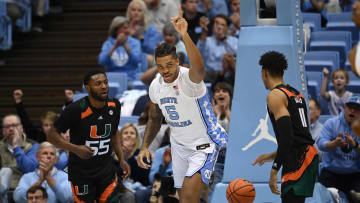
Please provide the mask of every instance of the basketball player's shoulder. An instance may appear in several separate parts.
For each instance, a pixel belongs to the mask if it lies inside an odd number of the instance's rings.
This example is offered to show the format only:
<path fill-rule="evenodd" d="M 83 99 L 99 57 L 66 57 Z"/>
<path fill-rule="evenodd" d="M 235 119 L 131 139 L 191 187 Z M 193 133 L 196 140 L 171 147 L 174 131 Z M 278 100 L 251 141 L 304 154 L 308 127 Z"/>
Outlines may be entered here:
<path fill-rule="evenodd" d="M 121 105 L 118 99 L 114 98 L 109 98 L 106 105 L 109 107 L 107 108 L 113 108 L 119 111 L 120 111 L 121 107 Z"/>
<path fill-rule="evenodd" d="M 82 98 L 68 105 L 64 110 L 74 112 L 81 112 L 86 110 L 88 106 L 88 104 L 86 100 L 86 97 L 85 97 L 83 98 Z"/>

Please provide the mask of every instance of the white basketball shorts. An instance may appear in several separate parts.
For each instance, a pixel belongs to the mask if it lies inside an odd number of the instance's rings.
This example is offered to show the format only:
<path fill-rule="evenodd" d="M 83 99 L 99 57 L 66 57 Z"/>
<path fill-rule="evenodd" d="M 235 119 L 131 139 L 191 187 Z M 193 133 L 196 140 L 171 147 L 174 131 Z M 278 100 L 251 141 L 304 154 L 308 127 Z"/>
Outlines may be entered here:
<path fill-rule="evenodd" d="M 171 143 L 171 151 L 173 168 L 174 186 L 176 188 L 181 188 L 185 177 L 192 177 L 195 173 L 200 172 L 201 176 L 202 176 L 202 180 L 205 184 L 209 184 L 211 176 L 214 170 L 215 164 L 218 156 L 219 148 L 217 147 L 209 147 L 209 149 L 205 149 L 198 150 L 186 148 L 182 146 Z M 202 146 L 199 147 L 202 148 Z"/>

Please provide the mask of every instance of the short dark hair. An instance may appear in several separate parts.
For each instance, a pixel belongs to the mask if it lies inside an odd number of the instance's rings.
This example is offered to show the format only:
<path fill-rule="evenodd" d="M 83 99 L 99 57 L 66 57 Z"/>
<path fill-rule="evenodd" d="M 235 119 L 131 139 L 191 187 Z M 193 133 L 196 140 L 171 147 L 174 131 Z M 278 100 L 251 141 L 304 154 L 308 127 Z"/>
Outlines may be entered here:
<path fill-rule="evenodd" d="M 159 45 L 161 46 L 158 46 L 155 50 L 155 60 L 158 57 L 162 57 L 166 56 L 171 55 L 175 58 L 179 58 L 178 57 L 176 53 L 176 49 L 175 46 L 172 46 L 164 42 Z"/>
<path fill-rule="evenodd" d="M 319 110 L 321 110 L 321 106 L 319 102 L 315 99 L 314 98 L 310 98 L 309 100 L 309 104 L 311 100 L 312 101 L 315 103 L 315 107 Z"/>
<path fill-rule="evenodd" d="M 259 61 L 259 65 L 263 66 L 262 67 L 262 69 L 266 69 L 269 70 L 270 74 L 273 76 L 283 76 L 285 70 L 287 69 L 288 65 L 285 55 L 281 53 L 274 51 L 269 51 L 262 55 Z"/>
<path fill-rule="evenodd" d="M 32 194 L 39 190 L 43 191 L 42 192 L 42 197 L 45 199 L 49 198 L 48 197 L 47 191 L 42 186 L 38 185 L 33 185 L 35 186 L 32 186 L 28 189 L 26 193 L 26 197 L 28 197 L 28 194 Z"/>
<path fill-rule="evenodd" d="M 87 72 L 84 77 L 83 82 L 84 85 L 88 85 L 89 82 L 91 77 L 94 75 L 100 74 L 104 74 L 106 77 L 106 73 L 104 71 L 100 70 L 93 70 L 88 72 Z"/>
<path fill-rule="evenodd" d="M 220 14 L 216 15 L 213 19 L 214 19 L 214 23 L 216 18 L 221 18 L 225 20 L 227 24 L 227 26 L 230 26 L 231 22 L 231 21 L 228 16 L 227 16 L 223 14 Z"/>

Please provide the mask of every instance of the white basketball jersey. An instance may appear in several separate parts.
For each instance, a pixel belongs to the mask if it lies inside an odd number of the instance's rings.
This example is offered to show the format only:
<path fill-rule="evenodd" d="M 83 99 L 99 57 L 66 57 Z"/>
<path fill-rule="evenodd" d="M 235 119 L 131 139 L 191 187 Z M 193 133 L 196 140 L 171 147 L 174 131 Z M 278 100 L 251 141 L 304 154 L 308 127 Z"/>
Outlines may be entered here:
<path fill-rule="evenodd" d="M 181 66 L 180 65 L 178 78 L 172 83 L 165 83 L 162 76 L 158 75 L 152 82 L 149 89 L 149 95 L 152 102 L 157 104 L 161 110 L 167 122 L 171 129 L 171 135 L 170 140 L 172 144 L 182 145 L 187 148 L 198 150 L 206 149 L 211 151 L 216 145 L 223 146 L 227 143 L 227 136 L 225 131 L 218 123 L 215 115 L 212 109 L 212 106 L 207 94 L 207 90 L 203 81 L 198 84 L 192 82 L 189 77 L 189 69 Z M 191 90 L 195 90 L 192 92 L 197 96 L 190 95 Z"/>

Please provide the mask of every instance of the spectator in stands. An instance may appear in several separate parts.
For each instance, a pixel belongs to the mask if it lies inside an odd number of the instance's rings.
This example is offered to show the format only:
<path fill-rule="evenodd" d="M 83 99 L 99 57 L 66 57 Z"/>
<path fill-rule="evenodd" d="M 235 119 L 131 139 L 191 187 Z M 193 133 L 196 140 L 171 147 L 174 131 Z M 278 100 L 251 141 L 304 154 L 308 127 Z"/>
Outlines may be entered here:
<path fill-rule="evenodd" d="M 213 19 L 216 16 L 220 14 L 226 15 L 227 17 L 228 13 L 228 9 L 227 2 L 226 0 L 200 0 L 198 7 L 198 11 L 199 11 L 206 14 L 206 15 L 209 19 Z"/>
<path fill-rule="evenodd" d="M 230 31 L 230 35 L 234 36 L 238 38 L 239 37 L 240 25 L 240 0 L 229 0 L 230 8 L 230 9 L 232 13 L 229 17 L 229 18 L 231 21 Z"/>
<path fill-rule="evenodd" d="M 222 61 L 224 53 L 229 53 L 235 56 L 237 49 L 237 38 L 228 35 L 228 29 L 230 22 L 227 16 L 221 14 L 214 17 L 213 31 L 213 35 L 207 38 L 207 28 L 206 24 L 202 24 L 202 33 L 200 38 L 197 43 L 197 47 L 201 53 L 205 63 L 206 69 L 206 75 L 204 80 L 207 82 L 213 82 L 222 69 Z"/>
<path fill-rule="evenodd" d="M 139 152 L 140 142 L 140 141 L 137 129 L 132 123 L 127 123 L 122 126 L 120 133 L 122 136 L 122 147 L 125 159 L 128 163 L 130 167 L 131 171 L 130 177 L 129 177 L 134 183 L 139 182 L 144 186 L 148 186 L 149 182 L 148 178 L 150 170 L 139 167 L 137 163 L 136 158 Z"/>
<path fill-rule="evenodd" d="M 350 194 L 350 190 L 355 190 L 356 192 L 360 192 L 360 148 L 359 146 L 360 138 L 355 136 L 350 127 L 354 121 L 360 117 L 360 96 L 352 96 L 346 104 L 344 111 L 337 116 L 329 119 L 325 122 L 323 129 L 316 143 L 321 151 L 323 151 L 322 163 L 323 167 L 320 173 L 319 182 L 326 187 L 334 187 L 345 193 L 349 201 L 352 202 Z"/>
<path fill-rule="evenodd" d="M 2 167 L 1 160 L 1 156 L 0 158 L 0 202 L 4 202 L 4 203 L 8 202 L 8 197 L 7 193 L 10 186 L 12 174 L 12 170 L 9 168 Z"/>
<path fill-rule="evenodd" d="M 46 0 L 32 0 L 31 3 L 32 3 L 33 17 L 33 25 L 32 30 L 39 32 L 42 32 L 43 30 L 43 21 L 45 13 Z"/>
<path fill-rule="evenodd" d="M 204 17 L 205 19 L 204 13 L 197 11 L 199 0 L 182 0 L 181 4 L 183 11 L 184 18 L 185 18 L 188 23 L 188 32 L 190 37 L 193 41 L 196 44 L 201 33 L 201 30 L 200 21 L 204 21 Z"/>
<path fill-rule="evenodd" d="M 236 56 L 233 56 L 235 55 L 229 53 L 225 53 L 223 56 L 222 61 L 222 70 L 216 75 L 215 80 L 212 84 L 212 86 L 216 86 L 214 85 L 219 82 L 224 82 L 228 83 L 232 86 L 234 86 L 235 79 L 236 65 Z"/>
<path fill-rule="evenodd" d="M 302 12 L 315 13 L 320 13 L 321 15 L 321 26 L 324 27 L 326 26 L 327 22 L 327 16 L 324 8 L 327 2 L 328 4 L 329 0 L 301 0 L 301 10 Z"/>
<path fill-rule="evenodd" d="M 46 111 L 41 117 L 41 122 L 42 124 L 41 129 L 37 128 L 31 121 L 25 109 L 22 98 L 23 97 L 23 93 L 21 89 L 17 89 L 13 91 L 13 96 L 15 103 L 17 114 L 20 118 L 23 125 L 24 130 L 28 137 L 29 138 L 34 140 L 40 143 L 46 141 L 46 135 L 49 131 L 53 125 L 53 124 L 57 118 L 57 114 L 55 112 L 51 111 Z"/>
<path fill-rule="evenodd" d="M 216 83 L 213 89 L 214 94 L 213 97 L 214 112 L 220 125 L 228 132 L 229 128 L 230 119 L 231 111 L 231 104 L 233 91 L 233 87 L 229 84 L 225 82 L 220 82 Z"/>
<path fill-rule="evenodd" d="M 321 106 L 319 102 L 315 99 L 311 98 L 310 100 L 309 98 L 309 102 L 310 120 L 310 130 L 313 140 L 316 142 L 320 135 L 321 131 L 323 127 L 323 124 L 318 121 L 319 118 L 321 113 Z"/>
<path fill-rule="evenodd" d="M 0 157 L 2 164 L 2 168 L 11 168 L 12 172 L 11 182 L 10 187 L 12 189 L 16 188 L 21 176 L 22 176 L 23 172 L 19 167 L 18 161 L 19 163 L 23 160 L 17 159 L 19 155 L 32 153 L 34 151 L 32 140 L 26 139 L 26 135 L 23 132 L 23 128 L 20 119 L 17 115 L 11 114 L 7 114 L 9 115 L 4 116 L 2 123 L 2 133 L 4 137 L 0 144 Z"/>
<path fill-rule="evenodd" d="M 159 32 L 161 32 L 165 26 L 165 25 L 171 18 L 176 16 L 178 12 L 177 13 L 177 8 L 176 3 L 172 0 L 144 0 L 147 6 L 149 13 L 149 15 L 150 23 L 154 24 Z"/>
<path fill-rule="evenodd" d="M 332 82 L 334 86 L 334 90 L 326 91 L 326 88 L 328 80 L 329 75 L 329 71 L 327 68 L 323 68 L 323 78 L 321 86 L 320 95 L 329 102 L 329 111 L 331 115 L 337 115 L 343 110 L 346 103 L 353 94 L 353 93 L 346 90 L 346 86 L 349 82 L 349 75 L 347 71 L 343 69 L 335 69 L 331 75 L 331 82 Z"/>
<path fill-rule="evenodd" d="M 338 0 L 340 8 L 341 8 L 342 12 L 351 12 L 352 10 L 352 6 L 356 0 Z"/>
<path fill-rule="evenodd" d="M 213 96 L 213 108 L 219 124 L 227 131 L 225 132 L 229 132 L 229 128 L 231 111 L 231 106 L 233 91 L 233 87 L 229 84 L 225 82 L 217 82 L 213 88 L 214 95 Z M 226 153 L 226 148 L 222 147 L 219 152 L 219 153 L 216 164 L 215 163 L 214 177 L 214 181 L 212 185 L 213 186 L 214 186 L 222 180 L 224 171 L 225 157 Z"/>
<path fill-rule="evenodd" d="M 154 57 L 154 52 L 157 45 L 162 39 L 162 35 L 157 29 L 154 24 L 149 24 L 149 18 L 148 11 L 146 5 L 143 0 L 132 0 L 129 4 L 127 9 L 126 16 L 130 20 L 129 27 L 129 32 L 132 37 L 140 40 L 142 51 L 147 55 L 144 55 L 146 60 L 151 68 L 153 63 Z M 146 69 L 148 68 L 146 65 Z"/>
<path fill-rule="evenodd" d="M 44 187 L 38 185 L 34 185 L 27 190 L 26 195 L 28 201 L 26 202 L 31 203 L 47 203 L 48 199 L 48 195 Z"/>
<path fill-rule="evenodd" d="M 139 63 L 141 62 L 141 58 L 142 54 L 140 41 L 130 36 L 129 35 L 129 22 L 126 18 L 121 16 L 116 16 L 112 21 L 109 30 L 109 36 L 107 40 L 103 43 L 101 52 L 98 58 L 100 66 L 106 66 L 108 72 L 123 72 L 127 73 L 130 81 L 135 79 Z"/>
<path fill-rule="evenodd" d="M 174 189 L 174 181 L 172 176 L 167 176 L 163 177 L 157 176 L 153 184 L 152 193 L 150 199 L 150 203 L 178 203 L 179 201 L 178 193 L 177 192 L 175 187 Z"/>
<path fill-rule="evenodd" d="M 152 185 L 155 181 L 155 177 L 157 173 L 160 177 L 162 177 L 172 175 L 172 163 L 171 152 L 171 148 L 169 145 L 165 145 L 167 146 L 162 147 L 157 150 L 156 151 L 153 159 L 152 162 L 149 176 L 149 180 Z M 150 197 L 152 193 L 152 189 L 148 187 L 148 189 L 136 191 L 135 195 L 138 203 L 149 202 Z"/>
<path fill-rule="evenodd" d="M 74 92 L 74 91 L 70 89 L 66 89 L 64 90 L 65 100 L 65 107 L 72 103 L 73 102 Z"/>
<path fill-rule="evenodd" d="M 317 149 L 319 153 L 319 159 L 320 161 L 322 157 L 322 153 L 319 149 L 316 143 L 321 133 L 323 126 L 324 125 L 317 120 L 319 119 L 321 112 L 321 107 L 320 103 L 316 100 L 312 98 L 310 100 L 309 98 L 309 103 L 310 121 L 310 132 L 315 143 L 314 145 Z"/>
<path fill-rule="evenodd" d="M 39 163 L 38 169 L 33 172 L 25 174 L 21 177 L 19 184 L 15 190 L 13 197 L 16 203 L 27 202 L 27 191 L 30 187 L 35 186 L 43 186 L 48 194 L 48 203 L 65 202 L 72 202 L 72 192 L 70 183 L 68 180 L 68 174 L 60 170 L 57 170 L 54 166 L 56 163 L 58 158 L 58 154 L 55 146 L 48 142 L 42 142 L 38 148 L 36 157 Z"/>

